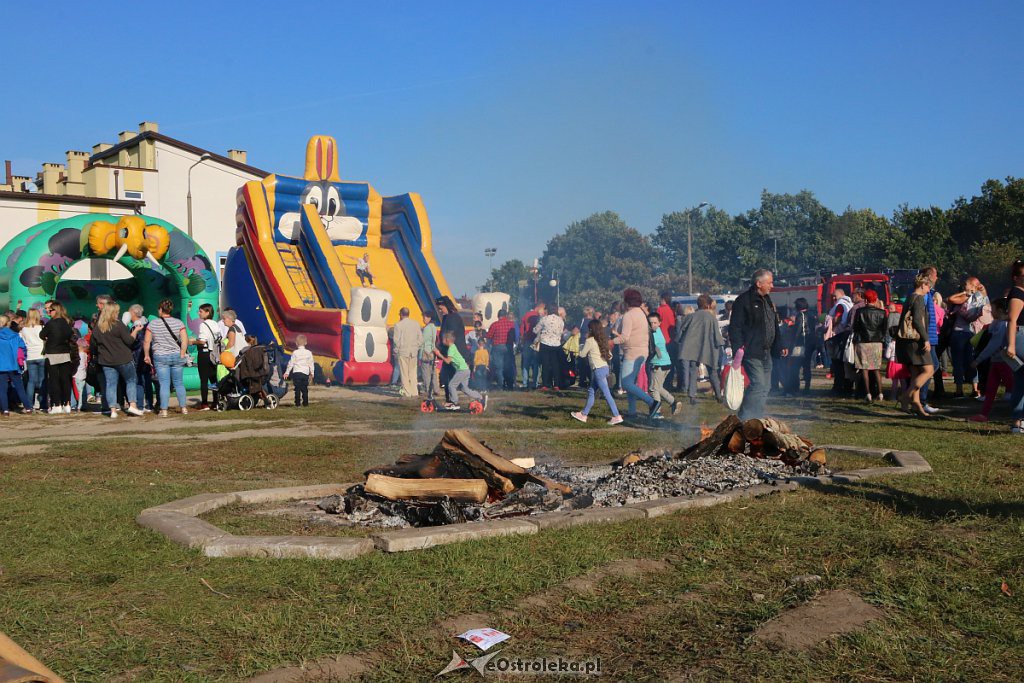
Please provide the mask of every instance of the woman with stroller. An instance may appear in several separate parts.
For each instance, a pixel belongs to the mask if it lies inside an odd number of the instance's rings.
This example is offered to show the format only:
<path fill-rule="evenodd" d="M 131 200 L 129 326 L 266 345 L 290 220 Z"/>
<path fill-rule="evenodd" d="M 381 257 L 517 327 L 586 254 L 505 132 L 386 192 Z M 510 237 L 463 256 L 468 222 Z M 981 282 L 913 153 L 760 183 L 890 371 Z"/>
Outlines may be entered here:
<path fill-rule="evenodd" d="M 264 407 L 269 409 L 277 406 L 268 401 L 265 386 L 270 373 L 270 368 L 265 347 L 259 344 L 257 338 L 253 335 L 245 335 L 245 341 L 247 346 L 235 364 L 238 379 L 252 398 L 254 407 L 257 401 L 262 400 Z"/>

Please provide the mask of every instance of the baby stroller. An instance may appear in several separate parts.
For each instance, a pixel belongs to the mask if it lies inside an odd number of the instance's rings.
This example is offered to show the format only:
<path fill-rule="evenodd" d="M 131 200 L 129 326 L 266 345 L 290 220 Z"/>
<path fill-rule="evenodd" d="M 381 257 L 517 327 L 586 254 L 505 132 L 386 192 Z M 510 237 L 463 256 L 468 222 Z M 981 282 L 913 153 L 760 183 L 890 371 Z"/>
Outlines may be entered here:
<path fill-rule="evenodd" d="M 277 408 L 279 401 L 279 394 L 269 387 L 270 368 L 265 348 L 257 344 L 242 351 L 237 360 L 222 357 L 222 361 L 230 361 L 218 367 L 218 407 L 221 411 L 236 408 L 243 411 L 252 410 L 261 400 L 265 408 L 273 410 Z"/>

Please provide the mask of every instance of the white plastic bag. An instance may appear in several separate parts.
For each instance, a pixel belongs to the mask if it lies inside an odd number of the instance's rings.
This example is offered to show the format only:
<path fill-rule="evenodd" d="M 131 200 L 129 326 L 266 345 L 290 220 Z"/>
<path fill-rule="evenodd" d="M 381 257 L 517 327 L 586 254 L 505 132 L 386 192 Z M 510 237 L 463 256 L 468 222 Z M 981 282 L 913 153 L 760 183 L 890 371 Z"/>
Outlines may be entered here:
<path fill-rule="evenodd" d="M 741 348 L 736 352 L 731 364 L 725 367 L 723 381 L 723 388 L 726 403 L 729 409 L 734 411 L 739 409 L 743 401 L 745 387 L 742 369 L 742 359 L 745 351 Z"/>

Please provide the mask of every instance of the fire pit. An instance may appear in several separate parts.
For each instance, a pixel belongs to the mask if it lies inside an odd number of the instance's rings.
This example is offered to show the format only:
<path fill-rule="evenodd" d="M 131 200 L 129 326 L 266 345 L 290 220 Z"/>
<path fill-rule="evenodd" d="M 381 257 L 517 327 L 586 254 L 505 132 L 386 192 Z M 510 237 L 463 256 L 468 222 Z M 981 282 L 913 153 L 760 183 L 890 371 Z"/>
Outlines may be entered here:
<path fill-rule="evenodd" d="M 732 416 L 705 434 L 703 440 L 678 454 L 667 450 L 630 454 L 610 465 L 579 468 L 546 462 L 530 468 L 501 456 L 465 430 L 448 430 L 432 453 L 400 457 L 393 465 L 373 468 L 365 473 L 367 481 L 318 501 L 317 507 L 327 513 L 341 515 L 351 524 L 382 528 L 425 527 L 528 516 L 555 511 L 580 510 L 595 507 L 616 507 L 664 498 L 697 495 L 778 482 L 792 476 L 824 474 L 824 450 L 791 433 L 787 426 L 774 420 L 752 420 L 742 423 Z"/>

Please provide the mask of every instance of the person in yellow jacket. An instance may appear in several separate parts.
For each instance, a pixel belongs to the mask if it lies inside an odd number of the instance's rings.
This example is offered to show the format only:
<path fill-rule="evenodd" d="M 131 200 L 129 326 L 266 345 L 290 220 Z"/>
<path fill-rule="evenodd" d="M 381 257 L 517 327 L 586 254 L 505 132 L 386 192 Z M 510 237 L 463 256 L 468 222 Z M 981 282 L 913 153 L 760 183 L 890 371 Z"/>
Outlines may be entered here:
<path fill-rule="evenodd" d="M 564 354 L 564 362 L 562 369 L 560 386 L 566 388 L 571 386 L 576 383 L 577 377 L 577 362 L 580 352 L 581 329 L 577 326 L 572 328 L 571 334 L 567 338 L 562 347 Z"/>
<path fill-rule="evenodd" d="M 477 348 L 474 354 L 474 361 L 473 376 L 471 384 L 476 390 L 486 392 L 489 387 L 489 362 L 490 358 L 489 349 L 489 341 L 485 338 L 480 338 Z"/>

